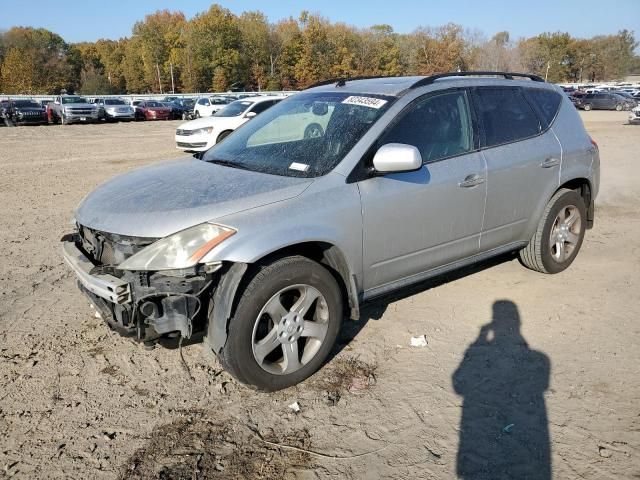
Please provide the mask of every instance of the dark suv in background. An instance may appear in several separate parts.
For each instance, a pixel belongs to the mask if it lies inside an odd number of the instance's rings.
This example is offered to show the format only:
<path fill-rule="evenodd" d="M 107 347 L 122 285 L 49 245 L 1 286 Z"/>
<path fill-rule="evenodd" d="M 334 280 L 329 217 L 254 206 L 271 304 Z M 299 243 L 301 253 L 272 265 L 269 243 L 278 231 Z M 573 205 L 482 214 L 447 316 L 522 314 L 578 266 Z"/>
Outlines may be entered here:
<path fill-rule="evenodd" d="M 635 102 L 613 93 L 592 93 L 583 96 L 577 106 L 586 111 L 594 109 L 609 110 L 615 110 L 620 111 L 625 110 L 629 110 L 635 107 Z"/>

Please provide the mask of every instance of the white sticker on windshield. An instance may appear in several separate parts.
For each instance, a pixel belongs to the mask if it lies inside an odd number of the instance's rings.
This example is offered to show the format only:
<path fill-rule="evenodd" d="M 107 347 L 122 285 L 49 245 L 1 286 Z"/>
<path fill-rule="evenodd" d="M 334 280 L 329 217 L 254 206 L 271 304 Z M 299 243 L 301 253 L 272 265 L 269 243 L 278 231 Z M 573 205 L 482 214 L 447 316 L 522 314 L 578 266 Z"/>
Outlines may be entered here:
<path fill-rule="evenodd" d="M 341 102 L 344 104 L 348 104 L 355 105 L 364 106 L 376 109 L 383 107 L 387 102 L 387 100 L 380 99 L 371 97 L 355 96 L 349 96 Z"/>
<path fill-rule="evenodd" d="M 310 165 L 294 162 L 290 164 L 289 169 L 305 172 L 308 170 L 309 166 Z"/>

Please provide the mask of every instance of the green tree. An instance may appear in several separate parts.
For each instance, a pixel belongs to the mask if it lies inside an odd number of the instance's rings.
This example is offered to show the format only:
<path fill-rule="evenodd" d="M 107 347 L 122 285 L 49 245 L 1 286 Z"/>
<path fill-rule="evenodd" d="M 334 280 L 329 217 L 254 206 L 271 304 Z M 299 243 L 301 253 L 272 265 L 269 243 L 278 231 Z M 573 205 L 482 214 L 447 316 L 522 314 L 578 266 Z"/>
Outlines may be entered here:
<path fill-rule="evenodd" d="M 240 50 L 242 39 L 237 17 L 228 10 L 213 4 L 208 11 L 197 15 L 189 22 L 184 33 L 185 57 L 186 65 L 183 69 L 182 82 L 191 87 L 191 91 L 207 91 L 214 88 L 213 81 L 214 72 L 218 71 L 218 78 L 222 78 L 222 72 L 224 72 L 224 77 L 229 85 L 243 80 Z"/>
<path fill-rule="evenodd" d="M 162 10 L 146 16 L 144 20 L 136 23 L 133 28 L 133 34 L 132 38 L 136 43 L 140 60 L 145 84 L 148 89 L 158 92 L 161 90 L 166 92 L 171 90 L 171 70 L 174 69 L 174 84 L 176 78 L 180 79 L 179 70 L 181 62 L 183 46 L 182 42 L 183 32 L 186 26 L 186 20 L 184 14 L 180 12 L 171 12 L 167 10 Z"/>

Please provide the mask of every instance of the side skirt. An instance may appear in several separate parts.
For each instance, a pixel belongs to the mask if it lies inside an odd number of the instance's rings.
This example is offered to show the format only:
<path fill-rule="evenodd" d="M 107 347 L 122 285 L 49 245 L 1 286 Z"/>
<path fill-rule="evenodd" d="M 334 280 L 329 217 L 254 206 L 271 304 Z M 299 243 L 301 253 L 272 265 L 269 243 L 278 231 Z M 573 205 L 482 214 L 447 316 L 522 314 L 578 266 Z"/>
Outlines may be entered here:
<path fill-rule="evenodd" d="M 393 291 L 398 290 L 410 285 L 456 270 L 511 251 L 517 250 L 527 245 L 527 242 L 519 241 L 521 242 L 515 242 L 478 254 L 417 274 L 377 287 L 365 291 L 362 295 L 362 301 L 367 301 L 373 298 L 384 295 Z"/>

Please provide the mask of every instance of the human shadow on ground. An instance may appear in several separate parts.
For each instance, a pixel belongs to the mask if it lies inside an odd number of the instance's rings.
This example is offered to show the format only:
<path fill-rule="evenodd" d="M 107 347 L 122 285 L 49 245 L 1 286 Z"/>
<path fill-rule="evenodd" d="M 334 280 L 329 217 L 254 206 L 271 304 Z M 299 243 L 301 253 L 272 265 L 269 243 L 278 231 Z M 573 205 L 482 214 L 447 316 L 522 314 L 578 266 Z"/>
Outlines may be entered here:
<path fill-rule="evenodd" d="M 456 392 L 463 397 L 463 402 L 457 459 L 457 473 L 460 479 L 484 480 L 519 479 L 551 479 L 550 442 L 546 408 L 543 394 L 548 387 L 550 375 L 550 360 L 544 353 L 531 349 L 520 332 L 521 321 L 517 306 L 509 300 L 500 300 L 493 303 L 493 317 L 491 322 L 481 327 L 478 337 L 467 349 L 462 361 L 452 377 L 453 386 Z"/>

